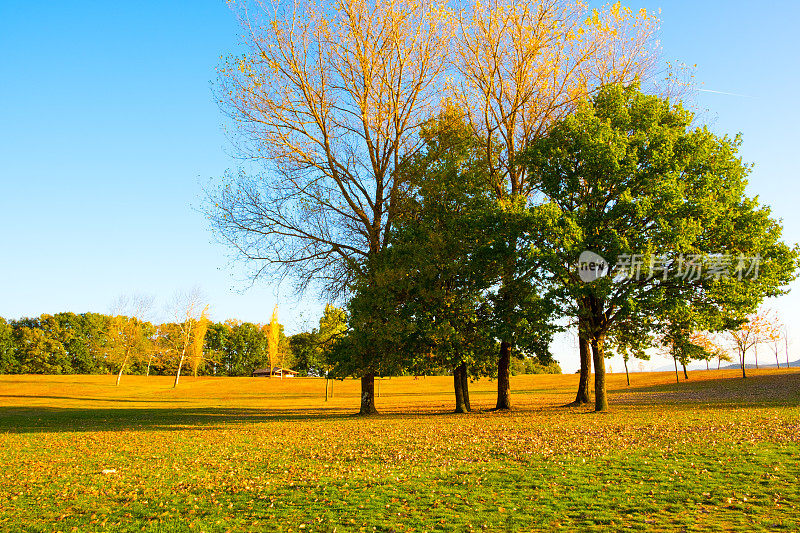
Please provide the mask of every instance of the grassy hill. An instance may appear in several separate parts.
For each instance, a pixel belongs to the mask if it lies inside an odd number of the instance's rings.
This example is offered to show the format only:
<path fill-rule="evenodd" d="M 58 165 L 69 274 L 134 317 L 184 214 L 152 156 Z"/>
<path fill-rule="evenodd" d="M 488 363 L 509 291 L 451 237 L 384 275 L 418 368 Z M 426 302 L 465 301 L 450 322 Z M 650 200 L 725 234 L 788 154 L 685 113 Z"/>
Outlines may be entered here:
<path fill-rule="evenodd" d="M 323 379 L 187 378 L 174 390 L 168 377 L 125 376 L 117 388 L 113 376 L 0 376 L 0 531 L 344 531 L 595 530 L 795 530 L 800 528 L 800 463 L 800 369 L 754 371 L 743 381 L 735 370 L 690 372 L 690 381 L 676 384 L 672 373 L 635 373 L 628 388 L 623 373 L 608 376 L 612 412 L 598 415 L 586 408 L 558 407 L 572 400 L 577 383 L 576 375 L 515 376 L 512 380 L 514 412 L 492 413 L 495 383 L 485 380 L 471 385 L 473 414 L 452 415 L 452 377 L 380 379 L 379 417 L 353 417 L 359 403 L 358 381 L 335 382 L 333 399 L 325 403 Z"/>

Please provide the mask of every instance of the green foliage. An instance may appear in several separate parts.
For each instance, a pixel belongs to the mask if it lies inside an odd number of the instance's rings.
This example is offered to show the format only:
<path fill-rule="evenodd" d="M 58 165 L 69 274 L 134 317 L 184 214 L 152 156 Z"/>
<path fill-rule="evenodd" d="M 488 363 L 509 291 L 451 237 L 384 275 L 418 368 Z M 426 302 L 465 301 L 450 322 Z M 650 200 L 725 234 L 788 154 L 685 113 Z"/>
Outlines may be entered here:
<path fill-rule="evenodd" d="M 55 374 L 70 373 L 70 366 L 66 351 L 61 343 L 57 340 L 48 336 L 45 330 L 35 327 L 22 326 L 15 329 L 14 333 L 15 353 L 18 363 L 17 369 L 20 374 Z"/>
<path fill-rule="evenodd" d="M 548 136 L 529 145 L 524 158 L 530 174 L 538 178 L 537 189 L 544 201 L 531 208 L 532 255 L 541 263 L 543 275 L 553 283 L 547 297 L 558 303 L 563 314 L 581 320 L 581 334 L 601 351 L 605 338 L 611 335 L 619 346 L 640 351 L 631 341 L 636 330 L 663 332 L 668 328 L 670 313 L 679 307 L 692 315 L 686 319 L 701 329 L 721 329 L 739 321 L 766 297 L 779 295 L 796 275 L 799 251 L 780 242 L 781 226 L 757 200 L 744 195 L 748 170 L 737 154 L 741 139 L 715 136 L 705 127 L 692 128 L 693 116 L 679 105 L 640 92 L 636 84 L 626 87 L 618 85 L 604 86 L 590 102 L 552 127 Z M 728 276 L 684 276 L 687 258 L 696 256 L 706 265 L 721 257 L 760 257 L 758 276 L 748 276 L 733 264 Z M 612 274 L 591 283 L 580 282 L 576 272 L 577 259 L 583 250 L 598 253 L 609 262 Z M 623 257 L 640 259 L 639 275 L 622 278 Z M 614 328 L 618 323 L 639 324 L 634 329 Z"/>
<path fill-rule="evenodd" d="M 560 366 L 556 361 L 552 360 L 546 363 L 542 363 L 538 358 L 512 358 L 510 368 L 512 375 L 541 374 L 563 374 Z"/>
<path fill-rule="evenodd" d="M 17 360 L 15 352 L 15 344 L 12 326 L 4 319 L 0 316 L 0 374 L 12 374 L 17 372 Z"/>

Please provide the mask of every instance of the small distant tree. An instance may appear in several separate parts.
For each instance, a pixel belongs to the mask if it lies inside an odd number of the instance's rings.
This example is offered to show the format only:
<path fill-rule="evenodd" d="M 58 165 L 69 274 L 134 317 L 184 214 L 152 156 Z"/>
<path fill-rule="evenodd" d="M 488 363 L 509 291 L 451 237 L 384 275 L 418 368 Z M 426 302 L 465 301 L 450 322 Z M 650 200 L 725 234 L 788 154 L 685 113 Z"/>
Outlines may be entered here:
<path fill-rule="evenodd" d="M 709 332 L 696 332 L 691 334 L 689 341 L 703 349 L 699 354 L 699 357 L 707 363 L 707 370 L 710 370 L 710 361 L 716 357 L 719 361 L 723 360 L 730 361 L 732 360 L 723 348 Z"/>
<path fill-rule="evenodd" d="M 119 369 L 117 376 L 116 385 L 118 386 L 126 367 L 131 363 L 138 362 L 153 352 L 151 337 L 153 332 L 150 324 L 142 318 L 148 315 L 152 307 L 153 298 L 141 295 L 120 296 L 112 306 L 112 312 L 107 324 L 106 335 L 103 341 L 102 352 L 108 362 Z"/>
<path fill-rule="evenodd" d="M 327 402 L 329 396 L 333 398 L 333 382 L 331 378 L 333 369 L 335 363 L 333 354 L 334 346 L 346 335 L 348 328 L 348 318 L 344 309 L 339 308 L 329 303 L 325 307 L 323 314 L 319 322 L 319 327 L 315 341 L 318 360 L 324 372 L 326 386 L 325 399 Z"/>
<path fill-rule="evenodd" d="M 729 331 L 730 340 L 739 357 L 742 373 L 742 377 L 746 378 L 745 360 L 747 352 L 752 348 L 756 347 L 758 343 L 772 340 L 779 337 L 780 326 L 775 317 L 768 310 L 763 310 L 748 316 L 746 320 L 736 329 Z"/>
<path fill-rule="evenodd" d="M 272 372 L 278 360 L 280 335 L 278 319 L 278 307 L 276 303 L 274 307 L 270 322 L 269 322 L 267 330 L 267 339 L 270 367 L 270 377 L 272 377 Z"/>
<path fill-rule="evenodd" d="M 643 321 L 624 320 L 614 326 L 609 335 L 608 341 L 613 351 L 620 355 L 623 360 L 623 364 L 625 369 L 627 386 L 630 386 L 630 378 L 629 374 L 628 363 L 631 358 L 635 358 L 643 361 L 651 359 L 647 349 L 653 346 L 654 338 L 649 332 L 649 326 L 645 326 Z"/>
<path fill-rule="evenodd" d="M 191 293 L 176 296 L 173 308 L 175 319 L 172 334 L 167 336 L 166 340 L 169 344 L 167 351 L 177 358 L 177 366 L 176 375 L 173 387 L 177 387 L 179 382 L 184 362 L 188 359 L 193 360 L 197 359 L 202 360 L 203 354 L 204 338 L 208 328 L 208 305 L 200 308 L 201 297 L 198 289 L 194 289 Z"/>

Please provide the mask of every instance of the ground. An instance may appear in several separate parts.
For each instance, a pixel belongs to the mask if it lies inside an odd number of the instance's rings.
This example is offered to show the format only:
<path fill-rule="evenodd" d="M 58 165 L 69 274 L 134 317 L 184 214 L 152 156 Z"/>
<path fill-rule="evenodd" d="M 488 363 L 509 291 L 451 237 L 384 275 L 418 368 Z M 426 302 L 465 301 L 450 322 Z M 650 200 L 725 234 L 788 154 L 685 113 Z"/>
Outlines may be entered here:
<path fill-rule="evenodd" d="M 452 415 L 452 377 L 382 379 L 377 386 L 379 417 L 353 417 L 359 402 L 358 381 L 334 382 L 334 398 L 325 403 L 323 379 L 184 378 L 175 390 L 169 377 L 124 376 L 119 387 L 114 386 L 115 376 L 0 376 L 0 531 L 334 531 L 607 530 L 800 530 L 800 369 L 752 371 L 745 381 L 734 371 L 698 371 L 677 385 L 673 373 L 632 374 L 632 387 L 626 387 L 624 374 L 609 376 L 611 413 L 594 415 L 589 408 L 560 407 L 573 399 L 577 375 L 512 377 L 514 412 L 492 413 L 495 383 L 487 380 L 471 385 L 473 414 Z"/>

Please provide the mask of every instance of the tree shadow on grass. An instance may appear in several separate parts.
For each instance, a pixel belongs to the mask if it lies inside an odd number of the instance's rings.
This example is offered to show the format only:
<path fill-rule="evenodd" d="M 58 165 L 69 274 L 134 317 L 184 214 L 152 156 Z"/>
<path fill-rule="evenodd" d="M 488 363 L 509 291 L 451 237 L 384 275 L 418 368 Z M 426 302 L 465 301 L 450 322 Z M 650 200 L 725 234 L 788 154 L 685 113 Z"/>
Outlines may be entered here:
<path fill-rule="evenodd" d="M 34 433 L 106 431 L 161 431 L 196 429 L 215 429 L 222 425 L 249 424 L 276 421 L 288 422 L 321 419 L 340 419 L 351 418 L 351 414 L 328 408 L 301 408 L 285 410 L 242 408 L 89 408 L 16 407 L 0 407 L 0 433 Z"/>
<path fill-rule="evenodd" d="M 781 374 L 763 374 L 749 377 L 745 379 L 738 377 L 718 378 L 693 375 L 694 379 L 686 380 L 681 379 L 680 383 L 672 383 L 638 387 L 619 387 L 608 390 L 612 403 L 618 405 L 667 404 L 673 405 L 678 404 L 729 406 L 735 405 L 743 407 L 762 406 L 797 406 L 800 402 L 800 373 L 783 373 Z"/>

